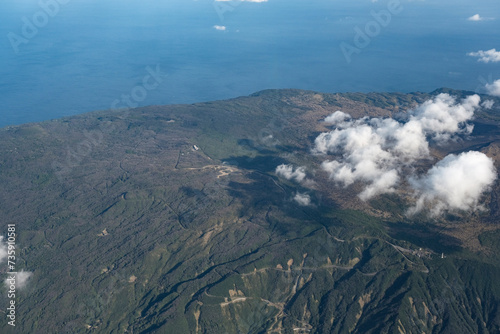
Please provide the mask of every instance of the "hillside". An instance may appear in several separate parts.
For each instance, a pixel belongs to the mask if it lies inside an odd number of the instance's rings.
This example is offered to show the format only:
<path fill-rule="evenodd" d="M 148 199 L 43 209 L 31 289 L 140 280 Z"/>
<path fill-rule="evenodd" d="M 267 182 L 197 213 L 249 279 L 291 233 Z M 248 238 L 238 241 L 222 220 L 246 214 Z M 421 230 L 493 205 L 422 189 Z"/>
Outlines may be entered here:
<path fill-rule="evenodd" d="M 415 201 L 404 179 L 401 189 L 362 199 L 363 182 L 356 181 L 347 186 L 332 181 L 322 167 L 326 156 L 314 152 L 316 139 L 333 128 L 323 120 L 339 110 L 357 119 L 367 116 L 382 119 L 393 117 L 404 119 L 412 109 L 444 92 L 462 99 L 473 93 L 443 89 L 430 93 L 359 93 L 329 94 L 296 90 L 268 90 L 230 100 L 187 105 L 153 106 L 128 110 L 103 111 L 39 123 L 0 129 L 0 220 L 3 226 L 0 235 L 7 236 L 7 224 L 16 224 L 17 270 L 33 272 L 25 287 L 18 290 L 15 331 L 0 317 L 1 333 L 214 333 L 500 333 L 500 284 L 494 279 L 500 275 L 500 224 L 500 183 L 498 179 L 481 197 L 482 209 L 472 211 L 450 210 L 438 216 L 427 215 L 427 209 L 408 216 Z M 472 150 L 484 153 L 500 168 L 500 99 L 481 95 L 481 101 L 495 101 L 491 108 L 476 108 L 473 133 L 453 138 L 443 145 L 431 140 L 429 156 L 401 167 L 401 175 L 414 170 L 423 173 L 449 153 L 458 154 Z M 295 167 L 278 175 L 276 167 L 283 165 Z M 1 293 L 0 305 L 8 306 L 7 293 Z M 2 265 L 2 275 L 6 277 L 7 265 Z"/>

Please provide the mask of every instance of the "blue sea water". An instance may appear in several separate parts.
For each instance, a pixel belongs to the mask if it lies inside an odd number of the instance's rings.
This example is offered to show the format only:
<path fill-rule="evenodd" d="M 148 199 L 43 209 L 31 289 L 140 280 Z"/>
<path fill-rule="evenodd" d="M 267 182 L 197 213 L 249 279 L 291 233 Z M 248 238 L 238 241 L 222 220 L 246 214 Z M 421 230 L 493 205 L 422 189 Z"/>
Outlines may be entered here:
<path fill-rule="evenodd" d="M 484 84 L 500 78 L 500 63 L 482 63 L 466 54 L 479 50 L 500 49 L 500 3 L 496 0 L 463 1 L 435 0 L 418 1 L 400 0 L 270 0 L 258 3 L 244 1 L 215 2 L 211 0 L 141 0 L 48 0 L 3 0 L 0 6 L 0 126 L 47 120 L 80 113 L 112 108 L 113 102 L 133 93 L 133 105 L 188 103 L 231 98 L 270 88 L 300 88 L 326 92 L 371 91 L 428 92 L 441 87 L 472 90 L 484 93 Z M 401 9 L 382 24 L 377 24 L 371 12 L 387 11 L 391 1 Z M 371 35 L 356 46 L 355 40 L 357 28 L 363 31 L 368 27 Z M 355 46 L 358 50 L 346 58 L 341 45 Z M 156 82 L 149 72 L 160 68 L 162 77 Z M 26 38 L 26 20 L 35 25 L 36 33 L 31 30 Z M 52 4 L 51 15 L 43 14 L 43 4 Z M 481 14 L 483 21 L 467 21 L 473 14 Z M 16 46 L 12 36 L 25 39 Z"/>

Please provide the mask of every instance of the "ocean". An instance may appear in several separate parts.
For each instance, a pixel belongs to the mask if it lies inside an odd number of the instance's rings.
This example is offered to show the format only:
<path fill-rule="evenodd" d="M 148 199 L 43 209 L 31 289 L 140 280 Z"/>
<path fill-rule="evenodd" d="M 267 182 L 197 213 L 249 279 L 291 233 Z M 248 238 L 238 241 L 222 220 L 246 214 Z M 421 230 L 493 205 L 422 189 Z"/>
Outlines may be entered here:
<path fill-rule="evenodd" d="M 3 0 L 0 9 L 0 127 L 46 120 L 109 108 L 167 104 L 191 103 L 232 98 L 271 88 L 296 88 L 327 92 L 399 92 L 430 91 L 442 87 L 470 90 L 485 94 L 484 85 L 500 78 L 500 62 L 480 62 L 466 53 L 496 48 L 500 51 L 500 3 L 495 0 L 477 1 L 437 1 L 380 0 L 376 1 L 272 0 L 262 2 L 201 0 L 197 1 L 107 0 Z M 474 21 L 466 19 L 479 13 L 479 20 Z"/>

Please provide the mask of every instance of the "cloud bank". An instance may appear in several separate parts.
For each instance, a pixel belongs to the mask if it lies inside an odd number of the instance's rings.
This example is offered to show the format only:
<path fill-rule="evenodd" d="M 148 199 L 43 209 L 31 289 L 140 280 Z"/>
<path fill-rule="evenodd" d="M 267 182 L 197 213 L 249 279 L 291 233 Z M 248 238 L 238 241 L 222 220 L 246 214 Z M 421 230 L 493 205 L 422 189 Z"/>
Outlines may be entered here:
<path fill-rule="evenodd" d="M 421 211 L 426 205 L 431 207 L 431 215 L 435 216 L 439 215 L 445 210 L 452 210 L 450 211 L 463 210 L 465 211 L 478 209 L 478 202 L 482 194 L 490 188 L 497 176 L 493 161 L 484 154 L 480 152 L 471 151 L 463 153 L 457 156 L 452 154 L 447 156 L 428 171 L 426 175 L 420 178 L 414 178 L 409 181 L 415 190 L 418 198 L 415 206 L 410 209 L 410 213 L 415 213 Z"/>
<path fill-rule="evenodd" d="M 486 51 L 480 50 L 476 52 L 471 52 L 467 54 L 469 56 L 476 57 L 480 58 L 477 61 L 486 63 L 493 62 L 500 62 L 500 51 L 496 51 L 495 47 L 492 49 Z"/>
<path fill-rule="evenodd" d="M 427 101 L 414 110 L 409 111 L 407 121 L 399 122 L 394 119 L 386 119 L 365 117 L 357 120 L 352 120 L 350 116 L 340 111 L 335 112 L 324 120 L 336 127 L 333 131 L 321 134 L 316 138 L 314 152 L 318 154 L 331 154 L 335 160 L 327 160 L 322 163 L 322 167 L 329 175 L 330 179 L 346 187 L 358 181 L 366 183 L 365 189 L 358 196 L 364 201 L 380 194 L 393 192 L 400 181 L 402 169 L 418 159 L 429 157 L 429 140 L 433 140 L 439 144 L 449 141 L 459 134 L 470 134 L 474 127 L 466 122 L 472 119 L 475 109 L 479 107 L 480 99 L 477 95 L 470 96 L 459 103 L 452 97 L 447 94 L 440 94 L 432 100 Z"/>
<path fill-rule="evenodd" d="M 478 108 L 491 109 L 494 103 L 491 99 L 481 102 L 479 95 L 471 95 L 459 101 L 447 94 L 440 94 L 396 119 L 390 118 L 375 118 L 365 117 L 355 120 L 348 114 L 339 110 L 325 118 L 324 122 L 332 126 L 333 130 L 320 134 L 314 141 L 313 154 L 326 157 L 321 164 L 322 168 L 334 182 L 345 187 L 358 183 L 362 188 L 358 196 L 365 201 L 381 194 L 395 192 L 403 183 L 405 192 L 412 193 L 416 203 L 408 210 L 408 214 L 415 214 L 425 209 L 434 217 L 446 212 L 478 210 L 482 208 L 480 201 L 483 194 L 490 190 L 498 175 L 492 159 L 480 152 L 470 151 L 458 155 L 450 154 L 430 168 L 426 173 L 418 175 L 413 165 L 418 160 L 431 158 L 429 149 L 431 141 L 434 145 L 441 145 L 472 133 L 474 126 L 470 122 Z M 283 164 L 276 168 L 275 172 L 278 176 L 304 184 L 316 184 L 306 177 L 306 168 Z M 302 206 L 312 205 L 310 195 L 297 192 L 292 199 Z M 498 89 L 500 95 L 500 79 L 492 85 L 491 91 Z"/>
<path fill-rule="evenodd" d="M 412 163 L 423 158 L 429 158 L 429 144 L 431 140 L 439 145 L 455 139 L 459 135 L 466 135 L 472 133 L 473 125 L 469 123 L 478 107 L 491 108 L 494 101 L 488 100 L 482 103 L 478 95 L 472 95 L 458 102 L 448 94 L 441 94 L 425 102 L 415 109 L 408 112 L 403 120 L 364 117 L 356 120 L 342 111 L 337 111 L 326 118 L 325 122 L 335 127 L 332 131 L 320 134 L 316 139 L 313 153 L 321 155 L 328 155 L 328 160 L 323 161 L 322 169 L 328 173 L 330 179 L 345 187 L 357 182 L 363 183 L 363 189 L 358 196 L 363 200 L 368 200 L 377 195 L 395 191 L 403 179 L 407 180 L 416 200 L 416 204 L 407 212 L 412 215 L 427 208 L 432 216 L 437 216 L 446 211 L 469 210 L 476 210 L 480 208 L 479 201 L 483 193 L 489 190 L 498 176 L 492 160 L 483 153 L 471 151 L 457 155 L 450 154 L 434 166 L 424 175 L 416 176 L 412 170 Z M 500 91 L 500 79 L 490 87 L 491 92 Z"/>

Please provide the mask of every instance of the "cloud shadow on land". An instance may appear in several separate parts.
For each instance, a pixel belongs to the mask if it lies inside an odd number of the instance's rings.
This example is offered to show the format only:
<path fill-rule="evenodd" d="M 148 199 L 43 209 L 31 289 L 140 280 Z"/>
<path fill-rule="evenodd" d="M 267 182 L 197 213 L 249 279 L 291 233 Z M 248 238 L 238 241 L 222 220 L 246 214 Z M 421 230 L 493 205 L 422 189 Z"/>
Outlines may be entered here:
<path fill-rule="evenodd" d="M 422 223 L 418 222 L 410 224 L 403 222 L 387 222 L 388 234 L 393 238 L 399 240 L 405 240 L 420 247 L 430 249 L 437 253 L 443 253 L 448 254 L 458 252 L 462 249 L 462 242 L 458 239 L 452 236 L 443 233 L 444 229 L 442 226 L 437 226 L 431 223 Z"/>
<path fill-rule="evenodd" d="M 248 170 L 254 170 L 259 172 L 266 173 L 274 171 L 276 167 L 281 164 L 286 163 L 285 159 L 271 155 L 265 155 L 261 156 L 257 156 L 253 158 L 248 156 L 240 156 L 236 157 L 232 156 L 222 161 L 230 165 L 234 165 L 240 168 Z"/>
<path fill-rule="evenodd" d="M 295 146 L 289 145 L 284 145 L 275 139 L 270 139 L 270 141 L 266 143 L 262 144 L 251 139 L 245 138 L 237 140 L 238 145 L 248 150 L 257 152 L 262 155 L 272 156 L 279 152 L 292 152 L 296 150 L 300 150 L 300 148 Z"/>
<path fill-rule="evenodd" d="M 320 200 L 315 194 L 311 195 L 315 205 L 311 206 L 300 206 L 293 199 L 297 192 L 302 190 L 302 186 L 280 182 L 276 176 L 266 173 L 274 171 L 277 165 L 286 161 L 280 158 L 268 157 L 261 157 L 247 161 L 246 157 L 232 157 L 228 160 L 242 162 L 237 166 L 241 168 L 250 169 L 243 180 L 231 180 L 227 186 L 229 196 L 238 200 L 241 204 L 238 214 L 253 223 L 263 226 L 271 226 L 273 231 L 282 236 L 289 236 L 299 237 L 311 229 L 323 227 L 329 220 L 322 216 L 324 210 L 320 204 L 319 209 L 316 205 Z M 329 203 L 328 211 L 337 207 L 336 203 Z"/>

